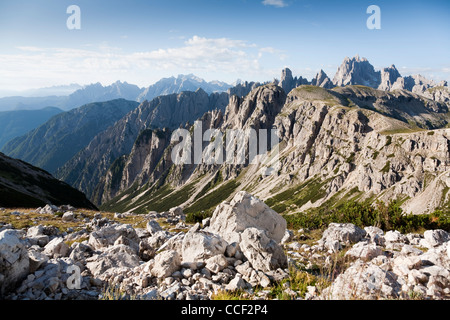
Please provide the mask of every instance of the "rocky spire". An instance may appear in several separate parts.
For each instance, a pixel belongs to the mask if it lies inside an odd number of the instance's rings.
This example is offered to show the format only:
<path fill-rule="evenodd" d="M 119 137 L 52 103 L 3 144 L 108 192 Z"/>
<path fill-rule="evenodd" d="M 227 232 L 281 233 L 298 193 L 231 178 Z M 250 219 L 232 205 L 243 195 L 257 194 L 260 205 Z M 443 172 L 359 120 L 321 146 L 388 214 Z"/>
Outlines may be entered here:
<path fill-rule="evenodd" d="M 373 66 L 370 64 L 366 58 L 361 58 L 357 55 L 351 59 L 346 57 L 341 65 L 338 70 L 333 80 L 333 84 L 337 86 L 356 85 L 363 85 L 368 86 L 373 88 L 377 88 L 380 84 L 381 80 L 380 72 L 375 71 Z"/>

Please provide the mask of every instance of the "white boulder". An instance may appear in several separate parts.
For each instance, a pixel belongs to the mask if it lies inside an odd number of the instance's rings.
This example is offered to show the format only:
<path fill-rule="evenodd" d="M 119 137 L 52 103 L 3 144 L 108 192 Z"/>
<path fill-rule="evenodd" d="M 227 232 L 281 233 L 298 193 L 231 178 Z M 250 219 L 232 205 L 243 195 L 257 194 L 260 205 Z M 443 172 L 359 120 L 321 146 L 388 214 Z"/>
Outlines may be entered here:
<path fill-rule="evenodd" d="M 268 237 L 278 243 L 280 243 L 286 233 L 286 222 L 284 218 L 266 205 L 263 201 L 244 191 L 239 191 L 230 202 L 223 202 L 216 207 L 210 222 L 210 226 L 207 228 L 210 232 L 218 234 L 229 243 L 240 242 L 240 235 L 249 227 L 261 229 L 267 233 Z"/>

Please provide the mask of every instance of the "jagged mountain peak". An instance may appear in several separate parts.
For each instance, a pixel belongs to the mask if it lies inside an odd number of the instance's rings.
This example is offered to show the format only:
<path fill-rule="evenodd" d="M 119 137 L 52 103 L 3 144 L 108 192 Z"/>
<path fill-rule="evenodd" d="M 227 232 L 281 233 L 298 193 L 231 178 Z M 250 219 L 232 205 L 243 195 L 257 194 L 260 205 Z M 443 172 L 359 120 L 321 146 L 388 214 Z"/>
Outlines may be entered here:
<path fill-rule="evenodd" d="M 350 59 L 347 56 L 346 58 L 338 69 L 333 79 L 333 84 L 337 86 L 356 85 L 363 85 L 375 88 L 379 87 L 380 79 L 380 72 L 375 70 L 374 68 L 366 58 L 360 58 L 358 55 Z"/>

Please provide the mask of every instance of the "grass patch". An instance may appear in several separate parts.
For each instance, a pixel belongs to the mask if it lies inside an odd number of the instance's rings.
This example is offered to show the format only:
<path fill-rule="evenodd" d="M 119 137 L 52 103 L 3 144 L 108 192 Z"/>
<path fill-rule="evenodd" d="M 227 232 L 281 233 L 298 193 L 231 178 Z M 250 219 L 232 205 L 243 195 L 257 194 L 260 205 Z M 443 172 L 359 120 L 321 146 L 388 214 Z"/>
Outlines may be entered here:
<path fill-rule="evenodd" d="M 388 173 L 390 171 L 390 167 L 391 163 L 389 160 L 385 165 L 380 171 L 380 172 L 384 173 Z"/>
<path fill-rule="evenodd" d="M 287 212 L 289 207 L 294 206 L 301 207 L 310 201 L 313 203 L 322 198 L 326 195 L 326 191 L 321 188 L 328 182 L 326 181 L 321 182 L 321 181 L 317 179 L 312 179 L 303 183 L 299 186 L 286 190 L 266 200 L 265 203 L 274 210 L 279 213 Z"/>
<path fill-rule="evenodd" d="M 224 201 L 239 187 L 240 183 L 235 180 L 231 180 L 199 199 L 183 211 L 186 213 L 186 221 L 190 223 L 201 222 L 201 220 L 207 217 L 211 216 L 214 209 L 217 205 Z"/>

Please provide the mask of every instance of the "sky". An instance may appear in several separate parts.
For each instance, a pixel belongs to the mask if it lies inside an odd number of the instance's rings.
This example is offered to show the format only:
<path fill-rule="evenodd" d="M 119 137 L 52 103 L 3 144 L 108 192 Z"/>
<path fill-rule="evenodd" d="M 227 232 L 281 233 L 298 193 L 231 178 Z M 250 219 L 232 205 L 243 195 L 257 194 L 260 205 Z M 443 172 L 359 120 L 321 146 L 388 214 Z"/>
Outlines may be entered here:
<path fill-rule="evenodd" d="M 280 77 L 282 68 L 289 67 L 295 76 L 302 76 L 310 81 L 321 68 L 332 78 L 345 57 L 361 56 L 367 58 L 377 70 L 394 64 L 403 76 L 420 74 L 437 81 L 450 79 L 450 0 L 411 1 L 397 0 L 340 0 L 126 0 L 0 0 L 0 92 L 4 92 L 76 83 L 83 85 L 99 82 L 108 85 L 119 80 L 146 87 L 165 77 L 191 73 L 208 81 L 217 80 L 231 83 L 239 79 L 250 81 L 269 81 Z M 366 9 L 371 5 L 377 5 L 380 10 L 380 29 L 369 29 L 366 22 L 373 14 Z M 68 29 L 67 21 L 71 22 L 73 12 L 66 9 L 75 4 L 80 10 L 80 29 Z"/>

